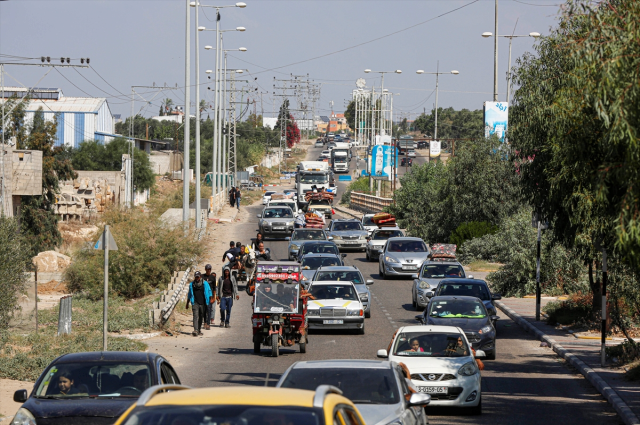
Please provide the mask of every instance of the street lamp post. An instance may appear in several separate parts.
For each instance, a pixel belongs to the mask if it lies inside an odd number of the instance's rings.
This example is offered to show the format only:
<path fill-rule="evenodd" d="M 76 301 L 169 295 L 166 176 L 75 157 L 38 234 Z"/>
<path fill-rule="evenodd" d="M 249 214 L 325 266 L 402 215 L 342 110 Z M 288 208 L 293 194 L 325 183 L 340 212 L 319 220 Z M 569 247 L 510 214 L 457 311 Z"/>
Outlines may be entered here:
<path fill-rule="evenodd" d="M 512 42 L 513 38 L 524 37 L 531 37 L 535 38 L 540 37 L 540 33 L 536 32 L 532 32 L 527 35 L 498 35 L 495 39 L 497 44 L 498 37 L 509 38 L 509 46 L 508 69 L 508 75 L 507 80 L 508 80 L 506 101 L 508 105 L 510 100 L 511 78 L 511 58 Z M 494 77 L 494 101 L 498 101 L 497 86 L 497 70 Z M 482 37 L 488 38 L 493 36 L 495 34 L 489 32 L 482 33 Z M 497 53 L 496 53 L 494 66 L 497 69 Z M 497 23 L 496 25 L 496 34 L 497 32 Z"/>
<path fill-rule="evenodd" d="M 438 60 L 437 67 L 437 72 L 426 72 L 423 70 L 417 70 L 416 73 L 419 74 L 427 74 L 436 75 L 436 90 L 435 113 L 434 135 L 433 139 L 436 140 L 437 138 L 437 123 L 438 103 L 439 75 L 444 74 L 449 74 L 458 75 L 459 71 L 455 70 L 439 73 L 439 62 Z"/>
<path fill-rule="evenodd" d="M 183 170 L 183 225 L 188 228 L 188 221 L 190 217 L 189 204 L 189 185 L 190 183 L 188 174 L 189 170 L 189 149 L 190 127 L 189 117 L 190 113 L 190 2 L 187 0 L 186 5 L 186 29 L 185 40 L 186 44 L 185 51 L 185 101 L 184 120 L 183 163 L 184 161 Z"/>

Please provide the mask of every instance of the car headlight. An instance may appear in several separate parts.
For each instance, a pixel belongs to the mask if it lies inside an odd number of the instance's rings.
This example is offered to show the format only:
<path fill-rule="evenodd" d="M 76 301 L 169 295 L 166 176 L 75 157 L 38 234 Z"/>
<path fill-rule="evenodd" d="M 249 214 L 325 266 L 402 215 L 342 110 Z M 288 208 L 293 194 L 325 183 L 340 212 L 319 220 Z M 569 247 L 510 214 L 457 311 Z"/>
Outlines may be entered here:
<path fill-rule="evenodd" d="M 359 297 L 361 301 L 365 301 L 365 302 L 369 300 L 368 294 L 364 293 L 363 294 L 359 294 Z"/>
<path fill-rule="evenodd" d="M 295 244 L 291 244 L 290 247 L 291 250 L 298 250 L 299 248 L 299 246 Z"/>
<path fill-rule="evenodd" d="M 348 310 L 347 312 L 347 316 L 360 316 L 364 313 L 363 312 L 360 308 L 359 310 Z"/>
<path fill-rule="evenodd" d="M 288 222 L 285 224 L 288 226 L 293 226 L 294 224 L 294 222 L 292 221 Z"/>
<path fill-rule="evenodd" d="M 24 408 L 20 408 L 12 420 L 11 425 L 36 425 L 36 420 L 32 413 L 28 410 Z"/>
<path fill-rule="evenodd" d="M 481 334 L 485 334 L 489 333 L 494 330 L 493 329 L 491 326 L 485 326 L 478 332 Z"/>
<path fill-rule="evenodd" d="M 470 376 L 475 375 L 478 371 L 477 364 L 475 360 L 473 360 L 465 364 L 459 369 L 458 373 L 463 376 Z"/>
<path fill-rule="evenodd" d="M 341 236 L 335 235 L 330 235 L 333 236 L 334 240 L 341 240 L 342 238 Z"/>
<path fill-rule="evenodd" d="M 307 315 L 312 316 L 319 316 L 320 312 L 319 309 L 307 309 Z"/>
<path fill-rule="evenodd" d="M 423 289 L 427 289 L 430 288 L 430 284 L 429 283 L 424 281 L 420 281 L 419 286 L 419 288 Z"/>
<path fill-rule="evenodd" d="M 385 257 L 385 262 L 395 263 L 399 263 L 401 261 L 399 261 L 394 257 L 387 255 Z"/>

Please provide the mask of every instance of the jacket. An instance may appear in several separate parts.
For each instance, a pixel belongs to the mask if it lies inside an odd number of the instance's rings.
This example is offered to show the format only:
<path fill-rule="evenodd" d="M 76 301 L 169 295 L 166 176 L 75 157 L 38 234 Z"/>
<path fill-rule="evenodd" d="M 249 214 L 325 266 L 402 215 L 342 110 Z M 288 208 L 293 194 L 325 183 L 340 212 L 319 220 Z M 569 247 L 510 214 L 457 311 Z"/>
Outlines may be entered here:
<path fill-rule="evenodd" d="M 205 299 L 206 305 L 209 305 L 210 298 L 214 296 L 209 285 L 207 281 L 203 281 L 204 288 L 205 292 Z M 193 282 L 194 281 L 192 281 L 189 286 L 189 291 L 188 296 L 189 300 L 192 305 L 194 304 Z"/>
<path fill-rule="evenodd" d="M 232 295 L 234 298 L 238 296 L 238 292 L 237 283 L 235 277 L 231 274 L 230 279 L 232 283 Z M 218 283 L 216 291 L 217 297 L 220 298 L 222 297 L 222 288 L 224 280 L 224 279 L 223 275 L 218 279 Z"/>

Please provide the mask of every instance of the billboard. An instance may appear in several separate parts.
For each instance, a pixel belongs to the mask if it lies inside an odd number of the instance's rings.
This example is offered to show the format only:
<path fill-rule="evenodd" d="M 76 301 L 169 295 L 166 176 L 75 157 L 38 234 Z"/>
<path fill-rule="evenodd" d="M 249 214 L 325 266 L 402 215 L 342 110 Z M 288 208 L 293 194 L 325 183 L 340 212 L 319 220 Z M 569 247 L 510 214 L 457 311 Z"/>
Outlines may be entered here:
<path fill-rule="evenodd" d="M 508 121 L 508 104 L 505 102 L 492 102 L 486 101 L 484 105 L 485 138 L 487 138 L 494 134 L 496 135 L 501 142 L 504 142 Z"/>
<path fill-rule="evenodd" d="M 430 144 L 430 157 L 439 157 L 441 153 L 441 142 L 439 141 L 431 141 Z"/>
<path fill-rule="evenodd" d="M 374 179 L 391 180 L 393 161 L 392 152 L 396 150 L 396 162 L 397 160 L 397 149 L 394 147 L 386 145 L 377 145 L 372 147 L 371 162 L 371 174 Z"/>

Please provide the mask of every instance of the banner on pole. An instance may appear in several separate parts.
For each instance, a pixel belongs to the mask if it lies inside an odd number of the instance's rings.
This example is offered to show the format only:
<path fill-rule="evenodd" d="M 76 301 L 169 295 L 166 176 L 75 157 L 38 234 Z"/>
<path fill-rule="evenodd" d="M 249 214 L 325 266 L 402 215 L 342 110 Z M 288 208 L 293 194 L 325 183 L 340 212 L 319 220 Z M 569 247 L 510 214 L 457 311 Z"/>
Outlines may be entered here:
<path fill-rule="evenodd" d="M 492 102 L 486 101 L 484 106 L 485 137 L 488 138 L 492 135 L 495 134 L 501 142 L 504 142 L 505 134 L 507 132 L 508 122 L 508 104 L 504 102 Z"/>

